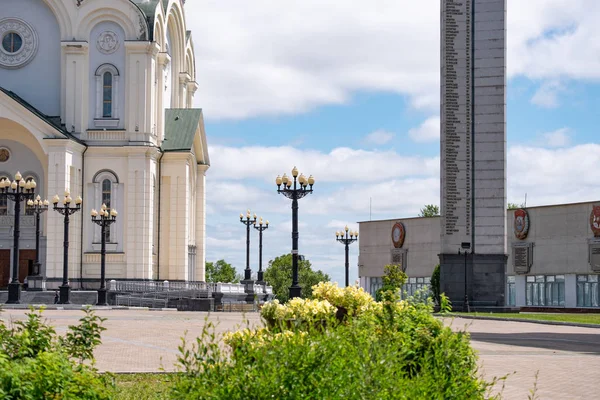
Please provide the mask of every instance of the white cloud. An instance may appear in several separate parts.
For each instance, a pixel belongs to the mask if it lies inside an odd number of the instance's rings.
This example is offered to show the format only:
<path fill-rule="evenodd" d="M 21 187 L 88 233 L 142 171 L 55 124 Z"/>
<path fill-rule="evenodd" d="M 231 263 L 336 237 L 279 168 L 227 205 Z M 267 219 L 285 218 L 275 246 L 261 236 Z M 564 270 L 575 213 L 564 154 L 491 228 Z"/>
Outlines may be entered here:
<path fill-rule="evenodd" d="M 195 105 L 204 108 L 207 119 L 233 118 L 238 119 L 261 115 L 297 114 L 328 104 L 342 104 L 349 100 L 354 92 L 362 90 L 405 94 L 413 107 L 434 110 L 439 106 L 439 0 L 408 1 L 373 0 L 361 8 L 346 0 L 305 0 L 301 1 L 243 0 L 207 0 L 186 2 L 187 28 L 192 29 L 197 60 L 197 80 L 200 86 Z M 600 42 L 596 39 L 599 33 L 600 3 L 596 0 L 508 0 L 507 63 L 509 77 L 522 76 L 539 80 L 567 79 L 600 80 Z M 536 101 L 552 105 L 552 96 L 544 98 L 543 92 Z"/>
<path fill-rule="evenodd" d="M 333 149 L 328 153 L 310 149 L 304 150 L 286 146 L 275 147 L 259 146 L 240 147 L 210 146 L 211 161 L 212 165 L 208 175 L 217 180 L 229 180 L 256 179 L 272 183 L 274 189 L 276 175 L 285 173 L 289 175 L 294 165 L 303 173 L 307 175 L 315 175 L 317 188 L 322 182 L 377 182 L 409 176 L 427 176 L 438 173 L 439 167 L 439 157 L 405 156 L 400 155 L 394 151 L 365 150 L 342 147 Z M 248 190 L 254 192 L 248 185 L 244 184 L 242 190 Z"/>
<path fill-rule="evenodd" d="M 551 132 L 543 133 L 542 136 L 542 144 L 548 147 L 564 147 L 569 145 L 571 141 L 571 136 L 572 134 L 570 128 L 564 127 L 557 130 Z"/>
<path fill-rule="evenodd" d="M 391 141 L 395 136 L 395 134 L 384 130 L 377 130 L 372 132 L 365 137 L 365 142 L 372 144 L 378 145 L 382 145 L 387 143 Z"/>
<path fill-rule="evenodd" d="M 546 81 L 547 82 L 542 83 L 531 99 L 531 103 L 539 106 L 545 108 L 557 108 L 559 105 L 559 95 L 565 91 L 566 87 L 559 81 L 556 80 Z"/>
<path fill-rule="evenodd" d="M 439 141 L 440 135 L 440 116 L 435 116 L 427 119 L 417 128 L 410 129 L 408 133 L 411 139 L 416 142 L 430 142 Z"/>

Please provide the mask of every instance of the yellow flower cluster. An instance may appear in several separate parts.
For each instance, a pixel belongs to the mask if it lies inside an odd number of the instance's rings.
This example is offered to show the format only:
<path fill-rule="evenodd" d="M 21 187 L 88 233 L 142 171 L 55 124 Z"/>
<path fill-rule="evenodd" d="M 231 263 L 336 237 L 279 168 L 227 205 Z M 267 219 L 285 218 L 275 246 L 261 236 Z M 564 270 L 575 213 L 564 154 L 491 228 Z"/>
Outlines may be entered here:
<path fill-rule="evenodd" d="M 244 345 L 248 346 L 253 349 L 261 347 L 273 340 L 280 340 L 278 339 L 288 340 L 297 337 L 302 338 L 306 336 L 307 332 L 295 332 L 287 330 L 282 332 L 272 333 L 268 328 L 261 328 L 253 330 L 246 328 L 245 329 L 233 332 L 227 332 L 223 337 L 224 343 L 234 349 Z"/>
<path fill-rule="evenodd" d="M 351 314 L 355 315 L 369 310 L 375 306 L 375 302 L 371 295 L 362 288 L 357 285 L 354 285 L 343 288 L 338 287 L 337 283 L 325 282 L 321 282 L 312 288 L 313 292 L 313 296 L 315 299 L 327 301 L 336 307 L 344 308 Z"/>
<path fill-rule="evenodd" d="M 295 320 L 310 321 L 326 319 L 335 315 L 336 308 L 327 301 L 323 301 L 310 299 L 295 298 L 288 301 L 286 305 L 279 304 L 277 300 L 266 303 L 262 308 L 261 313 L 263 317 L 269 320 L 274 321 L 278 320 L 283 321 Z"/>

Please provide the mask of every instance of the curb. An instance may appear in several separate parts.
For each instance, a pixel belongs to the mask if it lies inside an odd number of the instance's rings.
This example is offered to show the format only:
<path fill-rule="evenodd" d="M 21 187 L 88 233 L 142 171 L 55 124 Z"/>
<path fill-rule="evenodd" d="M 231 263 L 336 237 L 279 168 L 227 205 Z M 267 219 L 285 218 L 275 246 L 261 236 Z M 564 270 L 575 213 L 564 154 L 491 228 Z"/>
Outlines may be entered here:
<path fill-rule="evenodd" d="M 600 329 L 600 324 L 595 324 L 577 323 L 558 321 L 531 320 L 527 319 L 515 318 L 490 317 L 484 316 L 469 316 L 450 314 L 434 314 L 434 316 L 444 318 L 458 318 L 478 320 L 485 320 L 500 321 L 515 322 L 530 323 L 547 325 L 564 326 L 568 326 L 590 328 Z"/>
<path fill-rule="evenodd" d="M 43 306 L 44 310 L 81 310 L 89 307 L 90 309 L 95 310 L 157 310 L 146 307 L 140 307 L 118 306 L 106 306 L 84 305 L 61 305 L 29 304 L 0 304 L 0 311 L 5 310 L 29 310 L 31 307 L 35 310 L 40 310 Z M 170 310 L 168 309 L 158 309 L 161 310 Z"/>

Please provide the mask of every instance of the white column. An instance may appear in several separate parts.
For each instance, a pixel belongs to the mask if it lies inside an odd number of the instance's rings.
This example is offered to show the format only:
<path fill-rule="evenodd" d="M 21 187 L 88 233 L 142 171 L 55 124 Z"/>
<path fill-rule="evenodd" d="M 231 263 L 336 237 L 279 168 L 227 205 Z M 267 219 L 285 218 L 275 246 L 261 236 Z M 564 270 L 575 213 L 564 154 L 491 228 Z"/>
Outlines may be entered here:
<path fill-rule="evenodd" d="M 196 224 L 195 228 L 196 232 L 196 244 L 197 248 L 196 263 L 196 272 L 195 281 L 205 281 L 205 271 L 206 235 L 205 223 L 206 219 L 206 213 L 205 209 L 206 205 L 206 199 L 205 186 L 206 172 L 209 167 L 208 165 L 197 165 L 196 172 L 196 208 L 195 212 L 196 220 Z"/>
<path fill-rule="evenodd" d="M 125 116 L 126 116 L 125 127 L 130 132 L 138 132 L 144 134 L 149 134 L 152 132 L 151 117 L 152 112 L 151 105 L 151 90 L 153 83 L 153 79 L 150 73 L 152 62 L 152 54 L 154 46 L 145 42 L 138 42 L 130 41 L 125 43 L 127 53 L 126 58 L 127 82 Z"/>

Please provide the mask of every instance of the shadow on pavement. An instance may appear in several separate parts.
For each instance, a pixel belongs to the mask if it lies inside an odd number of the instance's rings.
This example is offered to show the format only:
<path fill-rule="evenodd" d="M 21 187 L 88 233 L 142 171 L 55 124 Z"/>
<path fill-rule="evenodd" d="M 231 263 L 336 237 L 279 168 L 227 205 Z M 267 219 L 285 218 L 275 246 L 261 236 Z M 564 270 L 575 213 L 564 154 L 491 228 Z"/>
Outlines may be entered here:
<path fill-rule="evenodd" d="M 491 333 L 473 332 L 470 334 L 473 341 L 485 342 L 516 346 L 531 347 L 547 349 L 600 355 L 600 334 L 587 334 L 565 333 L 560 334 L 544 332 L 512 333 Z"/>

